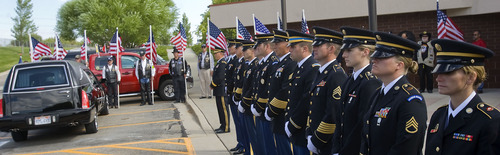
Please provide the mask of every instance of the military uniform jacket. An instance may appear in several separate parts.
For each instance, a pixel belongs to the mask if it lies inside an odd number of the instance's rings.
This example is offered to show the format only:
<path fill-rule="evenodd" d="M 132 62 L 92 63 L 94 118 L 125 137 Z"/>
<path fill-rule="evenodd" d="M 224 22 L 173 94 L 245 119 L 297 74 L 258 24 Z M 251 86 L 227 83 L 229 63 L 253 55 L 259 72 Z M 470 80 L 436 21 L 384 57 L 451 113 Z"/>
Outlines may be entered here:
<path fill-rule="evenodd" d="M 252 111 L 251 113 L 250 107 L 253 101 L 253 93 L 254 95 L 253 88 L 252 84 L 253 85 L 255 78 L 255 74 L 256 74 L 255 70 L 257 70 L 258 65 L 258 61 L 257 59 L 253 59 L 245 68 L 246 68 L 244 75 L 245 77 L 243 81 L 242 94 L 242 103 L 241 101 L 242 106 L 245 110 L 245 112 L 244 113 L 248 115 L 253 116 Z"/>
<path fill-rule="evenodd" d="M 274 52 L 259 66 L 260 66 L 258 71 L 257 72 L 256 76 L 257 82 L 256 86 L 257 100 L 256 105 L 254 105 L 256 111 L 263 114 L 269 99 L 269 91 L 270 83 L 271 76 L 275 73 L 272 71 L 275 71 L 273 67 L 276 67 L 272 65 L 279 62 L 279 61 Z M 265 118 L 261 116 L 261 119 L 265 120 Z"/>
<path fill-rule="evenodd" d="M 450 119 L 447 127 L 445 128 L 445 122 L 448 116 L 448 106 L 444 106 L 436 110 L 431 118 L 427 134 L 427 141 L 425 154 L 428 155 L 452 154 L 477 155 L 496 155 L 500 154 L 500 112 L 495 108 L 483 102 L 479 96 L 475 95 L 468 105 L 457 114 L 454 118 Z"/>
<path fill-rule="evenodd" d="M 302 147 L 306 147 L 307 141 L 305 135 L 305 131 L 309 109 L 310 99 L 310 90 L 316 76 L 319 68 L 319 64 L 313 59 L 313 56 L 311 56 L 303 63 L 301 67 L 297 67 L 293 73 L 288 77 L 292 80 L 290 84 L 289 103 L 287 104 L 287 108 L 285 116 L 286 120 L 290 122 L 287 127 L 292 134 L 291 142 Z"/>
<path fill-rule="evenodd" d="M 216 96 L 225 96 L 225 71 L 227 63 L 224 59 L 220 59 L 214 68 L 213 76 L 212 78 L 212 82 L 210 86 L 213 90 L 213 95 Z"/>
<path fill-rule="evenodd" d="M 373 104 L 372 102 L 371 107 L 363 119 L 364 125 L 362 131 L 362 136 L 360 154 L 380 155 L 384 154 L 397 155 L 407 155 L 422 154 L 426 125 L 427 113 L 425 102 L 417 89 L 408 82 L 405 76 L 402 76 L 395 84 L 384 96 L 380 89 L 378 89 L 372 98 Z"/>
<path fill-rule="evenodd" d="M 269 84 L 270 84 L 269 89 L 269 101 L 268 106 L 267 113 L 269 117 L 274 118 L 271 122 L 272 129 L 274 133 L 279 133 L 285 135 L 284 126 L 285 122 L 285 115 L 284 111 L 287 105 L 288 101 L 288 97 L 289 85 L 291 81 L 289 77 L 293 72 L 297 66 L 297 63 L 291 59 L 289 53 L 283 60 L 275 64 L 274 65 L 271 77 Z"/>
<path fill-rule="evenodd" d="M 226 65 L 225 76 L 225 81 L 227 89 L 227 95 L 231 97 L 233 93 L 234 85 L 234 74 L 237 66 L 239 62 L 238 63 L 238 58 L 235 56 L 234 56 L 228 61 L 226 60 L 228 64 Z M 230 103 L 232 103 L 231 101 Z"/>
<path fill-rule="evenodd" d="M 363 69 L 355 81 L 352 74 L 342 85 L 342 93 L 341 102 L 338 112 L 339 116 L 337 120 L 340 125 L 336 126 L 333 139 L 333 153 L 346 154 L 359 154 L 361 142 L 360 136 L 363 125 L 362 119 L 369 109 L 372 102 L 371 97 L 376 91 L 377 88 L 381 86 L 382 83 L 370 72 L 372 67 L 369 65 Z"/>
<path fill-rule="evenodd" d="M 246 65 L 244 58 L 240 58 L 242 59 L 238 59 L 238 63 L 236 67 L 235 66 L 234 79 L 234 88 L 233 92 L 234 96 L 234 99 L 236 102 L 241 101 L 242 95 L 242 89 L 244 80 L 243 80 L 245 76 L 244 76 Z"/>
<path fill-rule="evenodd" d="M 320 153 L 325 154 L 330 154 L 332 143 L 329 142 L 332 137 L 337 124 L 335 120 L 337 115 L 337 110 L 340 103 L 342 89 L 341 85 L 347 78 L 347 76 L 342 68 L 336 60 L 327 66 L 323 72 L 318 72 L 310 91 L 311 97 L 310 105 L 309 109 L 306 134 L 312 136 L 311 140 L 314 145 L 318 148 Z"/>

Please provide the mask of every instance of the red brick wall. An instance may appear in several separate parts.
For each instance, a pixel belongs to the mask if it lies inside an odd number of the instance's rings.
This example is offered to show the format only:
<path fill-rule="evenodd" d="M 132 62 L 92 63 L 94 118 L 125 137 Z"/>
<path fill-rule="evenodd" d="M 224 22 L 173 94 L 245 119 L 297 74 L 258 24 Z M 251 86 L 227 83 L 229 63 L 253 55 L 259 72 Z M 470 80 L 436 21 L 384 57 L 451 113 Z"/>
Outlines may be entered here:
<path fill-rule="evenodd" d="M 472 35 L 474 30 L 481 30 L 483 40 L 487 43 L 487 48 L 493 50 L 496 54 L 494 57 L 489 59 L 486 64 L 486 70 L 488 74 L 488 78 L 485 84 L 485 88 L 500 88 L 500 19 L 500 13 L 495 13 L 491 14 L 475 15 L 467 16 L 451 17 L 459 28 L 463 31 L 466 42 L 472 42 Z M 437 32 L 436 28 L 437 22 L 435 11 L 430 11 L 428 12 L 408 13 L 404 14 L 384 15 L 378 16 L 378 30 L 380 31 L 391 32 L 395 34 L 405 30 L 412 31 L 415 35 L 417 40 L 419 41 L 418 34 L 424 31 L 432 32 L 432 39 L 437 38 Z M 368 29 L 368 17 L 359 17 L 355 18 L 351 18 L 317 21 L 309 21 L 308 24 L 311 31 L 313 26 L 320 26 L 332 29 L 338 31 L 341 26 L 349 26 Z M 418 75 L 409 75 L 409 79 L 417 88 L 419 85 Z M 292 29 L 300 30 L 300 23 L 289 23 L 287 28 Z M 266 25 L 269 29 L 276 28 L 275 24 L 271 25 Z M 247 28 L 253 35 L 253 27 L 247 27 Z"/>

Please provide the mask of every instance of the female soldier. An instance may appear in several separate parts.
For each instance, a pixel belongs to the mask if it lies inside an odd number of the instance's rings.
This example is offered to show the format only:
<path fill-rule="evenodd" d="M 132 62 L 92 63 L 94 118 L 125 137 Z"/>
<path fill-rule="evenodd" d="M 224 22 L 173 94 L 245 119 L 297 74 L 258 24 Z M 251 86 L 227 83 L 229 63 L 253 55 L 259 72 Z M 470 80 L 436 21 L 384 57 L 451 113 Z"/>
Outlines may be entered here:
<path fill-rule="evenodd" d="M 425 102 L 416 88 L 409 83 L 405 75 L 409 72 L 415 73 L 418 67 L 416 62 L 412 60 L 413 52 L 420 48 L 418 44 L 409 40 L 390 34 L 382 32 L 374 32 L 377 40 L 375 52 L 371 55 L 373 64 L 372 71 L 382 82 L 382 87 L 378 88 L 376 92 L 372 97 L 372 103 L 370 108 L 364 117 L 362 133 L 361 150 L 360 154 L 364 154 L 385 155 L 390 154 L 401 155 L 422 154 L 422 150 L 426 126 L 427 114 Z"/>
<path fill-rule="evenodd" d="M 441 154 L 479 154 L 483 155 L 500 154 L 500 134 L 499 136 L 500 113 L 497 109 L 483 102 L 474 90 L 480 84 L 485 80 L 486 76 L 484 65 L 484 59 L 490 57 L 494 54 L 491 50 L 463 42 L 440 39 L 431 41 L 431 45 L 434 46 L 437 52 L 437 65 L 433 72 L 437 74 L 438 89 L 439 93 L 450 96 L 450 103 L 437 109 L 432 116 L 430 122 L 427 134 L 426 155 Z"/>

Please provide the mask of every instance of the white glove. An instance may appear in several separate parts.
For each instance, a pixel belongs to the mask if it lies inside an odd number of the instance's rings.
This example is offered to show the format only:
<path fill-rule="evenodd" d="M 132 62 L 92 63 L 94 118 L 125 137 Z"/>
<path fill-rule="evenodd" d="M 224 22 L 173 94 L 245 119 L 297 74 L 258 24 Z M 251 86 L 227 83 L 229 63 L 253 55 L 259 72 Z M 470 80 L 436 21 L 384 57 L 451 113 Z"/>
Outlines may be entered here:
<path fill-rule="evenodd" d="M 316 154 L 319 154 L 317 149 L 312 142 L 311 139 L 312 136 L 310 134 L 307 138 L 308 141 L 307 146 L 307 147 L 309 150 L 310 151 Z"/>
<path fill-rule="evenodd" d="M 274 119 L 270 117 L 269 118 L 268 111 L 268 107 L 266 107 L 265 112 L 265 117 L 267 121 L 271 121 Z"/>
<path fill-rule="evenodd" d="M 239 101 L 237 102 L 235 101 L 234 96 L 233 94 L 232 99 L 232 101 L 237 105 L 239 105 Z"/>
<path fill-rule="evenodd" d="M 258 113 L 254 106 L 254 104 L 251 105 L 251 110 L 254 115 L 258 117 L 259 116 L 261 116 L 261 113 Z"/>
<path fill-rule="evenodd" d="M 293 134 L 289 131 L 288 127 L 289 121 L 286 122 L 284 128 L 285 126 L 285 131 L 289 139 L 292 135 Z"/>
<path fill-rule="evenodd" d="M 242 104 L 240 103 L 238 104 L 238 110 L 239 110 L 239 112 L 244 113 L 245 112 L 245 109 L 242 107 Z M 240 101 L 241 102 L 241 101 Z"/>

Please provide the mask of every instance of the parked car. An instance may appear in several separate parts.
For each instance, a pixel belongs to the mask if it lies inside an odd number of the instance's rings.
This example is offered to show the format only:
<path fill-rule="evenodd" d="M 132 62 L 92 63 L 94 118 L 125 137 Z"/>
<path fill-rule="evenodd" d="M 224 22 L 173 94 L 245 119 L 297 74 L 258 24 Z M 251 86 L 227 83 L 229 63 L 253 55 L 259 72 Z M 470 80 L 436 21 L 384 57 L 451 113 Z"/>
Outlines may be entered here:
<path fill-rule="evenodd" d="M 3 91 L 3 98 L 0 102 L 0 131 L 10 131 L 15 142 L 27 140 L 28 130 L 43 128 L 48 128 L 64 126 L 75 126 L 81 124 L 85 124 L 86 133 L 94 133 L 98 132 L 98 115 L 104 115 L 108 114 L 108 103 L 107 96 L 101 84 L 88 67 L 74 61 L 61 60 L 59 61 L 47 61 L 17 64 L 12 67 L 6 79 Z"/>

